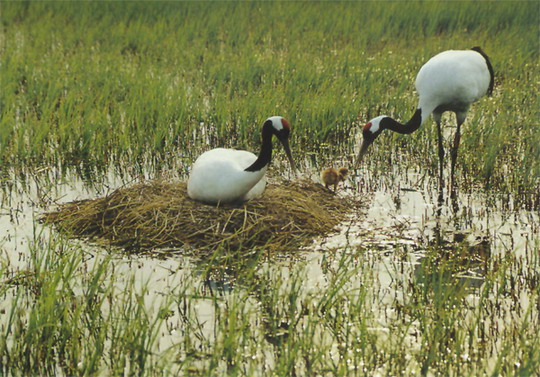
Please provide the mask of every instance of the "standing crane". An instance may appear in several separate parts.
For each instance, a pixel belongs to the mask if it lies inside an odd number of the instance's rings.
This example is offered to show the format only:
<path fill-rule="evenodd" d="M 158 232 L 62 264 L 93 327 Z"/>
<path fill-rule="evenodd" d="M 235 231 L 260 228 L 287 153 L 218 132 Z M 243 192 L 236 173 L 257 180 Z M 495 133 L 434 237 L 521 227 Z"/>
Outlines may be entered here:
<path fill-rule="evenodd" d="M 460 128 L 466 118 L 470 105 L 485 95 L 491 95 L 494 83 L 494 75 L 492 66 L 488 57 L 480 47 L 475 47 L 470 50 L 450 50 L 439 53 L 422 66 L 416 78 L 415 84 L 419 99 L 417 108 L 411 119 L 407 123 L 403 124 L 387 116 L 379 116 L 369 121 L 363 128 L 363 140 L 355 166 L 358 166 L 369 147 L 385 128 L 403 134 L 409 134 L 417 130 L 427 119 L 431 113 L 437 125 L 438 135 L 439 179 L 439 186 L 442 191 L 444 185 L 443 172 L 444 151 L 441 127 L 441 117 L 444 112 L 451 111 L 456 113 L 457 127 L 450 153 L 451 157 L 451 186 L 454 190 L 454 172 L 460 140 Z"/>

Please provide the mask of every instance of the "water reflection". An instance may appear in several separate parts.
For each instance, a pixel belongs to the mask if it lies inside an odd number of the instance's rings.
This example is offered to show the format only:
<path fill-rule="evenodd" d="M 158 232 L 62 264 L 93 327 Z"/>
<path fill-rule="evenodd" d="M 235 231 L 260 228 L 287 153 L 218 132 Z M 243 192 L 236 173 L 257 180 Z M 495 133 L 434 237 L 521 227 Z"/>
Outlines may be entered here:
<path fill-rule="evenodd" d="M 262 304 L 262 297 L 273 297 L 262 282 L 270 280 L 262 274 L 272 274 L 288 284 L 295 283 L 291 272 L 297 263 L 302 263 L 307 274 L 298 291 L 299 295 L 315 294 L 332 283 L 331 276 L 339 264 L 341 254 L 366 255 L 363 261 L 348 261 L 352 263 L 367 263 L 364 272 L 370 276 L 349 276 L 351 287 L 361 287 L 364 279 L 372 279 L 368 288 L 380 312 L 379 326 L 376 331 L 389 332 L 397 314 L 388 308 L 397 301 L 406 301 L 409 287 L 435 283 L 442 286 L 456 283 L 471 293 L 471 301 L 478 300 L 478 292 L 484 283 L 484 276 L 497 268 L 497 261 L 509 254 L 516 258 L 529 258 L 538 249 L 540 229 L 539 214 L 531 211 L 509 211 L 481 193 L 457 193 L 456 200 L 460 203 L 457 211 L 446 203 L 440 204 L 436 185 L 424 173 L 410 169 L 403 171 L 397 169 L 390 174 L 376 177 L 365 170 L 347 180 L 337 195 L 350 196 L 368 194 L 369 202 L 365 211 L 351 215 L 330 238 L 320 239 L 294 256 L 269 256 L 262 250 L 228 259 L 202 260 L 188 256 L 181 250 L 166 250 L 143 256 L 125 256 L 117 249 L 100 248 L 78 241 L 85 255 L 84 262 L 88 269 L 108 255 L 113 258 L 115 285 L 119 292 L 132 280 L 151 287 L 143 299 L 150 310 L 171 297 L 175 300 L 166 322 L 166 329 L 159 341 L 163 349 L 180 342 L 182 331 L 187 325 L 198 329 L 200 339 L 214 339 L 218 314 L 225 298 L 247 292 L 245 299 L 254 308 L 252 313 L 263 327 L 265 341 L 277 347 L 287 339 L 292 323 L 280 320 L 284 303 Z M 24 271 L 30 263 L 29 249 L 39 240 L 58 237 L 54 230 L 40 225 L 36 218 L 53 204 L 102 196 L 139 178 L 127 174 L 120 177 L 110 172 L 92 185 L 73 176 L 60 177 L 54 171 L 44 171 L 33 177 L 29 175 L 24 183 L 15 179 L 4 185 L 0 215 L 0 237 L 1 259 L 9 276 L 15 276 L 17 271 Z M 304 169 L 314 180 L 318 179 L 320 169 L 314 167 Z M 521 307 L 527 307 L 528 297 L 515 297 Z M 169 171 L 166 180 L 183 179 Z M 522 265 L 523 271 L 514 271 L 523 276 L 526 266 Z M 143 178 L 154 177 L 151 173 L 145 173 Z M 534 276 L 528 276 L 529 281 L 534 285 Z M 14 299 L 7 294 L 5 300 Z"/>

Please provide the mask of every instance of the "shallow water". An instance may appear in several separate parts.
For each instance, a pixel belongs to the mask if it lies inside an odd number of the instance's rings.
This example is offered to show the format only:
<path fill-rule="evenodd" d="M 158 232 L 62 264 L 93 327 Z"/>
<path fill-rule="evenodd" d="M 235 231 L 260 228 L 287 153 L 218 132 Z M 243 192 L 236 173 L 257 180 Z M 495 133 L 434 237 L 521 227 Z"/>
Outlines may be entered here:
<path fill-rule="evenodd" d="M 369 196 L 366 213 L 351 215 L 350 220 L 342 224 L 340 231 L 333 236 L 315 241 L 313 247 L 306 249 L 305 253 L 314 254 L 322 253 L 329 249 L 352 248 L 360 247 L 369 252 L 387 255 L 401 248 L 413 258 L 420 258 L 424 250 L 438 240 L 450 245 L 465 242 L 473 248 L 481 242 L 487 243 L 492 256 L 511 252 L 518 256 L 527 256 L 538 246 L 540 230 L 540 215 L 533 211 L 518 210 L 514 211 L 500 210 L 506 206 L 481 193 L 466 194 L 458 193 L 459 210 L 456 214 L 451 210 L 448 199 L 442 209 L 442 215 L 438 215 L 437 192 L 433 184 L 426 182 L 421 173 L 408 170 L 406 174 L 395 172 L 390 183 L 381 177 L 371 188 L 363 185 L 365 178 L 359 178 L 364 172 L 350 177 L 338 189 L 338 195 L 350 196 L 360 192 Z M 91 184 L 73 176 L 56 181 L 54 172 L 46 171 L 28 178 L 26 184 L 16 180 L 10 182 L 9 188 L 5 185 L 0 202 L 0 244 L 4 255 L 13 269 L 25 264 L 25 255 L 31 242 L 35 241 L 36 237 L 48 237 L 52 229 L 38 222 L 39 215 L 61 203 L 103 196 L 120 187 L 149 177 L 121 178 L 111 172 L 98 183 Z M 86 244 L 85 249 L 98 255 L 104 253 L 103 249 Z M 313 169 L 307 175 L 318 183 L 318 172 Z M 176 176 L 169 176 L 165 179 L 181 179 Z M 392 184 L 397 181 L 401 183 L 397 186 Z M 182 260 L 186 259 L 177 256 L 174 258 Z M 425 181 L 419 186 L 419 180 Z"/>
<path fill-rule="evenodd" d="M 350 177 L 338 191 L 338 195 L 368 194 L 369 202 L 365 213 L 352 215 L 335 234 L 325 239 L 315 240 L 312 246 L 304 249 L 295 258 L 281 256 L 273 260 L 260 261 L 286 280 L 294 269 L 295 261 L 301 260 L 307 274 L 303 283 L 306 294 L 314 294 L 328 283 L 327 271 L 329 267 L 338 263 L 338 255 L 362 249 L 366 256 L 365 262 L 375 278 L 371 291 L 380 317 L 379 326 L 370 330 L 385 333 L 389 330 L 396 315 L 388 312 L 388 305 L 404 299 L 407 292 L 403 288 L 413 280 L 422 278 L 424 271 L 420 266 L 430 249 L 437 245 L 450 250 L 468 250 L 470 258 L 481 262 L 467 264 L 466 268 L 455 271 L 470 289 L 470 303 L 476 302 L 483 283 L 483 266 L 491 263 L 490 258 L 502 258 L 510 253 L 516 258 L 528 259 L 539 249 L 540 219 L 538 213 L 527 211 L 509 211 L 499 209 L 506 207 L 484 193 L 458 194 L 459 211 L 455 214 L 447 201 L 442 208 L 438 208 L 438 193 L 431 181 L 418 172 L 396 173 L 399 178 L 372 180 L 370 186 L 365 184 L 367 172 L 361 170 L 359 175 Z M 91 271 L 92 265 L 106 257 L 112 257 L 115 271 L 115 285 L 120 293 L 131 280 L 151 288 L 143 298 L 150 311 L 172 295 L 191 297 L 190 307 L 183 313 L 179 305 L 167 319 L 159 337 L 159 349 L 164 350 L 181 341 L 186 316 L 199 323 L 200 337 L 209 340 L 214 338 L 216 305 L 221 305 L 219 297 L 229 295 L 243 289 L 241 273 L 221 274 L 217 279 L 202 273 L 206 264 L 181 254 L 148 256 L 127 256 L 115 249 L 100 248 L 79 240 L 75 240 L 82 248 L 86 268 Z M 54 204 L 102 196 L 131 181 L 111 173 L 100 184 L 90 185 L 75 177 L 56 178 L 54 172 L 46 171 L 30 177 L 25 184 L 15 180 L 3 192 L 0 213 L 0 249 L 5 281 L 28 268 L 31 262 L 29 249 L 38 244 L 47 244 L 47 240 L 59 237 L 54 230 L 39 223 L 38 218 Z M 530 297 L 525 293 L 517 297 L 520 308 L 528 308 Z M 12 298 L 8 289 L 0 307 L 5 314 Z M 523 276 L 531 276 L 527 265 L 521 264 L 524 271 L 515 271 Z M 411 348 L 415 345 L 414 328 L 410 332 Z M 510 314 L 517 303 L 508 302 L 507 310 Z M 318 173 L 313 169 L 310 174 L 316 181 Z M 253 297 L 252 307 L 258 307 L 257 299 Z"/>

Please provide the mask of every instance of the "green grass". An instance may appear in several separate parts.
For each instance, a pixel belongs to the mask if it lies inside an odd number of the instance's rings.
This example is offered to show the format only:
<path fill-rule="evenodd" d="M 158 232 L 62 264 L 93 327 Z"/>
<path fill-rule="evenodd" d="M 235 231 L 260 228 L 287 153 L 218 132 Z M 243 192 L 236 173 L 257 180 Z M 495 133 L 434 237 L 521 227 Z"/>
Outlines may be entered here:
<path fill-rule="evenodd" d="M 119 291 L 114 285 L 122 280 L 116 275 L 110 258 L 102 258 L 89 269 L 83 258 L 84 253 L 80 248 L 66 245 L 65 240 L 47 241 L 40 234 L 31 244 L 29 251 L 30 256 L 27 268 L 20 270 L 4 270 L 0 275 L 0 296 L 10 298 L 3 307 L 0 329 L 0 375 L 94 375 L 105 370 L 113 374 L 150 372 L 155 366 L 151 357 L 163 318 L 161 306 L 157 305 L 150 314 L 144 302 L 148 287 L 138 288 L 132 277 Z"/>
<path fill-rule="evenodd" d="M 1 82 L 0 160 L 2 169 L 48 165 L 92 169 L 145 161 L 148 155 L 160 161 L 174 158 L 172 152 L 179 152 L 188 159 L 199 153 L 201 145 L 229 145 L 257 149 L 260 122 L 272 114 L 283 114 L 294 126 L 293 144 L 296 152 L 318 152 L 323 143 L 334 144 L 333 153 L 343 155 L 352 153 L 352 137 L 359 125 L 382 112 L 407 121 L 415 109 L 414 77 L 426 59 L 445 49 L 464 49 L 480 44 L 490 56 L 496 71 L 495 96 L 475 104 L 463 131 L 462 175 L 477 185 L 497 188 L 521 196 L 534 195 L 538 187 L 540 145 L 538 99 L 538 4 L 534 2 L 388 2 L 333 2 L 296 3 L 288 2 L 155 2 L 120 3 L 2 2 L 1 20 L 3 24 Z M 379 140 L 372 159 L 379 170 L 389 154 L 398 154 L 436 171 L 436 134 L 431 121 L 412 136 L 386 135 Z"/>
<path fill-rule="evenodd" d="M 540 259 L 538 239 L 530 239 L 524 251 L 504 242 L 506 235 L 491 235 L 498 251 L 483 265 L 482 286 L 474 288 L 462 274 L 480 267 L 462 258 L 469 246 L 454 245 L 453 256 L 430 246 L 417 266 L 410 264 L 411 250 L 397 246 L 389 253 L 348 246 L 316 253 L 301 253 L 298 258 L 269 259 L 263 249 L 239 255 L 235 250 L 221 250 L 207 260 L 185 262 L 176 256 L 165 274 L 139 275 L 144 266 L 161 263 L 146 257 L 121 258 L 116 250 L 102 250 L 49 233 L 33 219 L 31 236 L 24 238 L 28 203 L 34 216 L 58 197 L 55 190 L 78 174 L 91 186 L 94 173 L 118 174 L 124 183 L 141 173 L 153 176 L 178 168 L 183 178 L 194 157 L 207 147 L 230 146 L 258 149 L 260 123 L 269 115 L 281 114 L 293 123 L 293 151 L 298 160 L 351 160 L 357 128 L 373 116 L 384 113 L 406 121 L 416 106 L 413 80 L 421 64 L 441 50 L 482 46 L 493 62 L 496 75 L 495 95 L 475 103 L 464 126 L 459 159 L 459 175 L 462 191 L 485 188 L 491 201 L 513 196 L 516 206 L 539 207 L 540 177 L 538 2 L 13 2 L 0 2 L 0 141 L 1 217 L 16 228 L 0 238 L 0 375 L 250 375 L 275 376 L 306 375 L 336 376 L 361 375 L 529 376 L 540 373 L 539 303 Z M 437 174 L 436 129 L 431 121 L 409 137 L 387 133 L 378 139 L 365 165 L 367 190 L 380 180 L 396 188 L 402 176 L 395 173 L 395 166 Z M 538 229 L 537 217 L 508 214 L 504 221 L 528 223 L 519 229 Z M 476 219 L 465 203 L 462 222 L 466 228 Z M 100 183 L 90 192 L 102 194 L 110 188 Z"/>
<path fill-rule="evenodd" d="M 82 375 L 109 374 L 170 375 L 321 375 L 344 376 L 353 374 L 368 375 L 533 375 L 540 369 L 540 345 L 537 301 L 539 288 L 528 283 L 538 279 L 539 259 L 534 257 L 526 269 L 519 265 L 525 260 L 508 255 L 490 260 L 482 288 L 470 288 L 457 272 L 463 268 L 463 260 L 441 258 L 441 250 L 431 249 L 414 273 L 399 251 L 386 261 L 392 281 L 380 281 L 374 267 L 381 265 L 380 255 L 361 249 L 346 249 L 327 254 L 317 262 L 326 278 L 320 279 L 308 270 L 314 263 L 300 260 L 286 270 L 278 264 L 253 263 L 235 271 L 238 266 L 228 266 L 229 277 L 219 276 L 223 266 L 220 261 L 203 275 L 196 269 L 175 276 L 170 286 L 159 294 L 151 293 L 149 282 L 135 282 L 132 274 L 120 288 L 114 259 L 101 257 L 89 265 L 82 260 L 87 253 L 60 240 L 41 246 L 37 239 L 30 250 L 31 256 L 27 270 L 14 276 L 4 273 L 0 294 L 14 298 L 3 305 L 4 312 L 0 318 L 0 364 L 5 375 Z M 166 336 L 173 340 L 171 345 L 160 345 L 160 338 Z M 220 282 L 229 282 L 235 286 L 233 290 L 220 288 Z"/>

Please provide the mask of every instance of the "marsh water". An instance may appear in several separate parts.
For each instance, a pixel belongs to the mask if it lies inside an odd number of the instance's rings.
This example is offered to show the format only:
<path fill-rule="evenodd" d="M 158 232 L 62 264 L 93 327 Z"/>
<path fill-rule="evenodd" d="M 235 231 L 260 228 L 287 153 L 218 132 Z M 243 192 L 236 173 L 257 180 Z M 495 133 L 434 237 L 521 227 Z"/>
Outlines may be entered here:
<path fill-rule="evenodd" d="M 468 292 L 467 299 L 472 305 L 480 300 L 485 271 L 511 256 L 518 268 L 511 271 L 525 284 L 538 284 L 538 262 L 532 263 L 538 256 L 540 220 L 537 212 L 512 207 L 511 201 L 491 197 L 489 192 L 459 192 L 453 207 L 447 197 L 441 204 L 435 179 L 427 178 L 419 170 L 395 171 L 390 175 L 371 178 L 366 168 L 352 174 L 338 190 L 337 195 L 358 197 L 365 201 L 365 211 L 352 213 L 333 234 L 326 238 L 314 240 L 313 244 L 292 255 L 281 255 L 257 260 L 261 268 L 285 281 L 293 274 L 303 273 L 304 294 L 316 295 L 320 288 L 332 283 L 327 273 L 340 264 L 343 256 L 362 250 L 363 276 L 352 275 L 350 284 L 365 285 L 367 278 L 373 302 L 374 317 L 378 325 L 368 330 L 385 334 L 392 330 L 396 303 L 406 299 L 411 282 L 426 278 L 422 262 L 436 248 L 438 254 L 459 254 L 460 258 L 449 273 L 457 276 Z M 70 240 L 79 246 L 84 268 L 90 271 L 98 261 L 111 257 L 114 265 L 115 287 L 120 292 L 130 283 L 148 286 L 143 299 L 150 311 L 172 295 L 176 297 L 189 292 L 191 299 L 189 313 L 181 311 L 180 306 L 169 313 L 159 337 L 158 348 L 164 351 L 181 340 L 187 315 L 197 323 L 201 339 L 216 339 L 216 302 L 243 289 L 242 270 L 228 269 L 216 274 L 207 274 L 205 261 L 186 255 L 180 250 L 157 251 L 144 255 L 129 255 L 118 249 L 99 247 L 83 240 Z M 63 175 L 49 168 L 20 178 L 4 181 L 0 219 L 0 238 L 4 275 L 9 278 L 22 275 L 34 261 L 31 251 L 65 236 L 39 222 L 40 215 L 60 203 L 103 196 L 117 188 L 138 181 L 157 177 L 154 171 L 132 179 L 112 172 L 93 184 L 74 175 Z M 502 307 L 509 324 L 530 307 L 538 313 L 538 306 L 530 302 L 538 298 L 525 291 L 503 301 Z M 9 312 L 10 301 L 16 298 L 6 289 L 0 308 L 4 313 Z M 318 181 L 318 168 L 306 165 L 303 175 Z M 413 325 L 407 336 L 412 348 L 416 347 L 417 331 Z M 497 337 L 492 340 L 493 358 L 496 361 Z M 169 173 L 161 179 L 177 180 L 183 178 Z M 257 298 L 252 296 L 254 312 L 257 312 Z M 261 358 L 269 355 L 252 355 Z M 496 325 L 504 328 L 504 322 Z M 271 173 L 279 174 L 277 168 Z"/>

